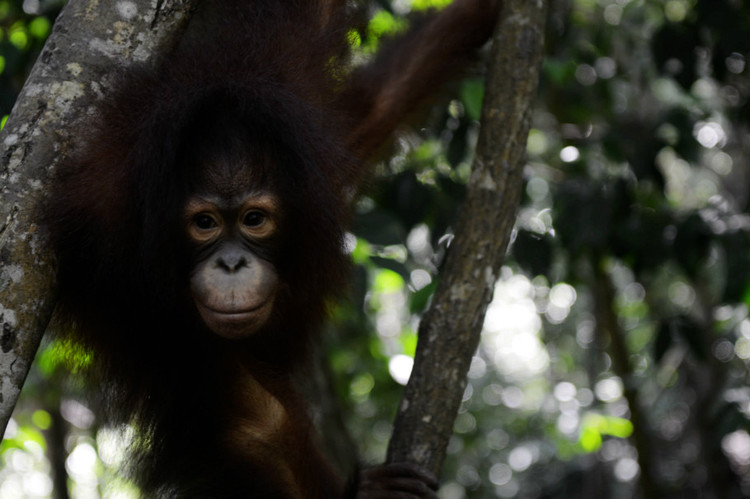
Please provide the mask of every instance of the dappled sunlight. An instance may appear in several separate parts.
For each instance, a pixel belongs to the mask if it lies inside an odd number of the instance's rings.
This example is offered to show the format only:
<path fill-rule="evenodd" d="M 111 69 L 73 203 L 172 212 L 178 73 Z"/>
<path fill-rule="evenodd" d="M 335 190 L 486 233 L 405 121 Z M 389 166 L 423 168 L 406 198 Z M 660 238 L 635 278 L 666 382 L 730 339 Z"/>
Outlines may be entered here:
<path fill-rule="evenodd" d="M 133 444 L 135 436 L 135 430 L 130 426 L 124 425 L 118 428 L 103 428 L 98 431 L 96 440 L 99 457 L 106 466 L 116 468 L 122 465 L 126 457 L 126 450 L 129 445 Z"/>
<path fill-rule="evenodd" d="M 72 446 L 64 463 L 70 486 L 71 497 L 78 499 L 134 499 L 140 496 L 134 486 L 119 478 L 114 478 L 112 470 L 124 463 L 125 447 L 131 443 L 134 435 L 133 429 L 128 426 L 118 430 L 104 428 L 96 432 L 96 441 L 73 432 L 65 442 Z M 54 496 L 51 468 L 45 449 L 40 443 L 41 434 L 33 439 L 29 434 L 23 444 L 23 448 L 8 449 L 4 454 L 5 466 L 0 469 L 0 499 L 46 499 Z M 66 408 L 64 414 L 80 428 L 89 428 L 93 422 L 90 418 L 90 410 L 78 402 L 68 400 L 61 406 Z M 12 433 L 19 431 L 18 425 L 12 420 L 4 437 L 8 443 L 19 436 Z M 101 481 L 103 477 L 110 477 L 103 486 Z"/>
<path fill-rule="evenodd" d="M 502 272 L 502 276 L 496 287 L 493 300 L 490 304 L 486 314 L 482 339 L 482 345 L 492 361 L 496 369 L 509 379 L 521 381 L 538 375 L 546 370 L 549 364 L 549 355 L 539 337 L 542 321 L 538 313 L 534 299 L 536 290 L 528 278 L 519 274 L 515 276 L 507 266 Z"/>
<path fill-rule="evenodd" d="M 98 484 L 98 471 L 97 469 L 99 461 L 96 449 L 89 442 L 82 442 L 74 447 L 70 453 L 66 461 L 66 468 L 69 475 L 75 482 L 74 488 L 79 497 L 96 497 Z"/>
<path fill-rule="evenodd" d="M 739 430 L 725 436 L 722 440 L 721 444 L 724 451 L 732 460 L 736 465 L 747 468 L 750 468 L 750 436 L 746 430 Z"/>
<path fill-rule="evenodd" d="M 515 448 L 509 453 L 508 462 L 512 469 L 517 472 L 521 472 L 526 470 L 539 458 L 539 448 L 535 445 L 528 444 L 526 445 L 522 445 Z"/>
<path fill-rule="evenodd" d="M 716 147 L 723 147 L 726 145 L 727 137 L 725 132 L 719 123 L 700 121 L 695 124 L 693 133 L 697 141 L 705 148 L 710 149 Z"/>
<path fill-rule="evenodd" d="M 45 455 L 44 439 L 40 433 L 31 434 L 24 428 L 19 426 L 15 420 L 11 419 L 6 429 L 3 440 L 4 447 L 15 440 L 21 443 L 21 447 L 11 447 L 3 454 L 4 466 L 0 468 L 0 498 L 7 499 L 33 499 L 50 497 L 53 490 L 53 485 L 49 475 L 50 469 L 49 462 Z"/>
<path fill-rule="evenodd" d="M 580 157 L 580 152 L 576 147 L 572 146 L 567 146 L 560 151 L 560 158 L 563 162 L 567 163 L 571 163 L 577 161 Z"/>
<path fill-rule="evenodd" d="M 613 471 L 616 478 L 622 482 L 629 482 L 636 478 L 640 470 L 640 468 L 637 461 L 630 457 L 625 457 L 618 460 L 615 464 Z"/>
<path fill-rule="evenodd" d="M 613 377 L 603 379 L 597 382 L 594 388 L 594 392 L 599 400 L 610 403 L 621 399 L 623 394 L 623 386 L 622 382 L 619 378 Z"/>
<path fill-rule="evenodd" d="M 412 357 L 401 354 L 397 354 L 390 358 L 388 366 L 389 372 L 392 378 L 398 383 L 402 385 L 406 385 L 411 374 L 414 362 Z"/>
<path fill-rule="evenodd" d="M 49 464 L 44 455 L 43 449 L 38 445 L 28 441 L 24 449 L 11 449 L 5 455 L 5 466 L 0 472 L 0 496 L 4 499 L 27 499 L 46 498 L 50 496 L 53 487 L 49 472 Z"/>

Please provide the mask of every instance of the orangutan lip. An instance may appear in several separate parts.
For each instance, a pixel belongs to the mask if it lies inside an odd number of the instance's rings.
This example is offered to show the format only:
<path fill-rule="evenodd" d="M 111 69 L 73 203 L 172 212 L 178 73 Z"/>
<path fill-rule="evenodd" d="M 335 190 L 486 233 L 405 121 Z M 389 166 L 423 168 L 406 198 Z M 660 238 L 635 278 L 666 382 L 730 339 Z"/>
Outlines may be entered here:
<path fill-rule="evenodd" d="M 254 307 L 249 308 L 242 310 L 231 310 L 227 311 L 215 309 L 202 304 L 198 304 L 199 307 L 204 309 L 212 314 L 228 319 L 241 319 L 249 316 L 255 313 L 267 305 L 268 301 L 265 301 L 260 304 Z"/>

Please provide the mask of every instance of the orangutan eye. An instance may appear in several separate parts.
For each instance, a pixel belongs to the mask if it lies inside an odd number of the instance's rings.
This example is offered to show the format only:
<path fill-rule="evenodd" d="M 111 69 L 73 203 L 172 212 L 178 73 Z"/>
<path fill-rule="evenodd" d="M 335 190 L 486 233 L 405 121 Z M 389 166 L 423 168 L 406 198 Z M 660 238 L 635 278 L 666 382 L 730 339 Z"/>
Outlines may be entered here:
<path fill-rule="evenodd" d="M 194 217 L 193 222 L 198 229 L 203 230 L 210 230 L 218 227 L 218 224 L 214 218 L 210 215 L 205 213 L 201 213 Z"/>
<path fill-rule="evenodd" d="M 252 228 L 257 228 L 261 226 L 265 223 L 266 219 L 266 214 L 261 211 L 257 210 L 252 210 L 245 214 L 242 222 L 245 227 Z"/>

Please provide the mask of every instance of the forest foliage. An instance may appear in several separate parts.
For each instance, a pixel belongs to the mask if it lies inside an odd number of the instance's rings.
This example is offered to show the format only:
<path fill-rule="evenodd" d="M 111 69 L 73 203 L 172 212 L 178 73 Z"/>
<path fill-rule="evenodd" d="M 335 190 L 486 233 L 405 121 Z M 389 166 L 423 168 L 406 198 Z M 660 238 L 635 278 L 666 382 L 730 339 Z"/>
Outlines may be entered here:
<path fill-rule="evenodd" d="M 553 3 L 548 26 L 546 57 L 527 150 L 523 198 L 512 244 L 488 314 L 450 446 L 441 493 L 442 498 L 738 498 L 750 496 L 750 67 L 750 3 L 739 0 L 560 0 Z M 349 239 L 354 268 L 350 298 L 337 306 L 325 343 L 348 429 L 367 463 L 383 461 L 393 418 L 415 352 L 417 324 L 434 291 L 471 164 L 483 94 L 482 64 L 478 64 L 427 110 L 419 127 L 404 130 L 357 205 L 356 221 Z M 77 385 L 63 381 L 65 345 L 44 344 L 0 449 L 0 498 L 53 497 L 53 472 L 64 470 L 71 497 L 126 497 L 129 489 L 115 474 L 127 432 L 100 428 Z M 0 115 L 6 117 L 62 3 L 58 0 L 0 0 Z M 447 3 L 421 0 L 371 0 L 369 26 L 353 39 L 358 57 L 368 57 L 383 35 L 406 27 L 410 10 Z"/>

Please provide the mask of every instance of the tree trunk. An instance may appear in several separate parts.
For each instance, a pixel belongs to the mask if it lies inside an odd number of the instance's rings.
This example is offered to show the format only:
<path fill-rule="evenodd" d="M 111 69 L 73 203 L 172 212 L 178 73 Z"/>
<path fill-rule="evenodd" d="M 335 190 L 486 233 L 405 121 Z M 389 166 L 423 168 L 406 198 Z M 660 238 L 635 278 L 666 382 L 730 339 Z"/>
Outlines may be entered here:
<path fill-rule="evenodd" d="M 152 63 L 166 50 L 189 19 L 189 12 L 197 0 L 134 0 L 107 2 L 84 0 L 69 0 L 56 22 L 54 29 L 23 88 L 0 139 L 0 433 L 4 432 L 54 307 L 54 266 L 34 222 L 34 208 L 55 165 L 75 147 L 76 126 L 86 115 L 94 101 L 106 94 L 111 68 L 126 67 L 135 63 Z"/>
<path fill-rule="evenodd" d="M 486 309 L 490 301 L 509 241 L 521 195 L 522 177 L 532 104 L 537 91 L 548 2 L 544 0 L 509 0 L 504 3 L 495 35 L 487 80 L 481 130 L 472 172 L 456 229 L 432 304 L 422 319 L 414 369 L 406 388 L 395 420 L 393 436 L 388 451 L 388 462 L 410 461 L 418 463 L 439 476 L 454 422 L 466 384 L 466 374 L 479 341 Z"/>

